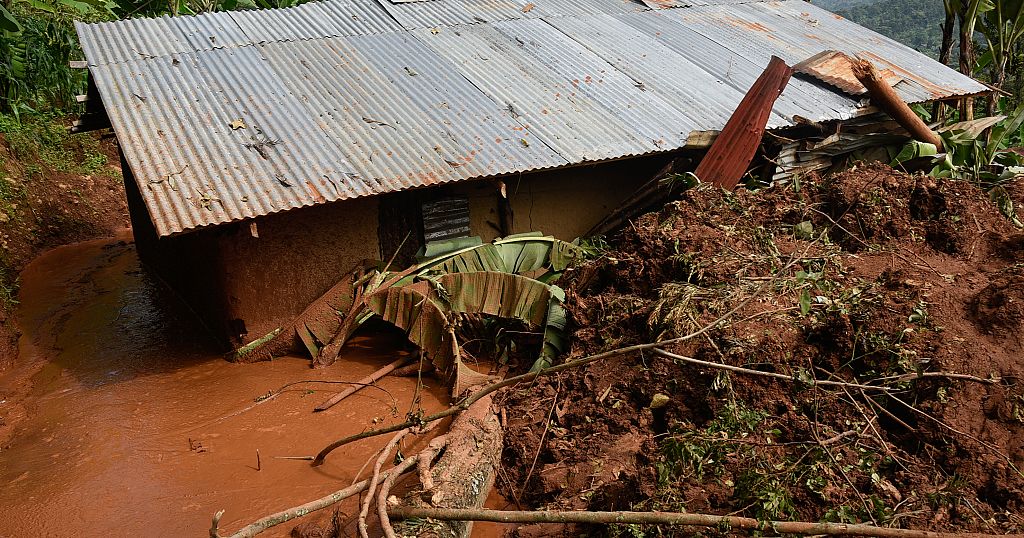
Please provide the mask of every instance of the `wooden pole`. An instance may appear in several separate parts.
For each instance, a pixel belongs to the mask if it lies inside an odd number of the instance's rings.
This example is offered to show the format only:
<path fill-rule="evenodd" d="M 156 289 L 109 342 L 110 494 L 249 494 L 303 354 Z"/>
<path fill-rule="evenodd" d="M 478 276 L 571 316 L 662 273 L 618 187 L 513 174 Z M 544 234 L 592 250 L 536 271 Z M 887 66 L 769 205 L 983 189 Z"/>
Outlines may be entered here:
<path fill-rule="evenodd" d="M 939 150 L 943 149 L 942 139 L 925 124 L 923 120 L 897 95 L 893 89 L 881 76 L 871 63 L 862 59 L 851 59 L 853 73 L 865 88 L 867 89 L 873 103 L 884 111 L 902 127 L 908 131 L 915 140 L 932 144 Z"/>
<path fill-rule="evenodd" d="M 403 357 L 374 372 L 343 391 L 333 396 L 315 408 L 316 412 L 324 411 L 335 405 L 364 387 L 375 382 L 393 371 L 414 359 L 407 357 Z"/>

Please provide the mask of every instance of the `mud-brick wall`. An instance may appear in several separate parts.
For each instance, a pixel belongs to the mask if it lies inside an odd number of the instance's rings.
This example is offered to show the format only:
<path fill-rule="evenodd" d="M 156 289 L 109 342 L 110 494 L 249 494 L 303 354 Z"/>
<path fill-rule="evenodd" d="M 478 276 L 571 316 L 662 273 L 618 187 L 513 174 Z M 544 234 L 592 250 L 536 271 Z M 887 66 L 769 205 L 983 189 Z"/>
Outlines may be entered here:
<path fill-rule="evenodd" d="M 545 171 L 502 178 L 510 201 L 513 215 L 512 233 L 539 231 L 568 241 L 581 236 L 616 208 L 671 160 L 670 156 L 660 155 L 577 167 L 556 171 Z M 498 237 L 499 211 L 494 181 L 480 181 L 459 186 L 459 193 L 470 197 L 471 232 L 487 241 Z"/>
<path fill-rule="evenodd" d="M 249 222 L 234 225 L 234 234 L 222 234 L 218 240 L 222 275 L 222 292 L 227 302 L 229 330 L 234 344 L 245 343 L 260 337 L 279 327 L 284 327 L 300 312 L 352 270 L 360 260 L 380 258 L 377 235 L 378 203 L 376 197 L 339 202 L 266 216 L 255 220 L 258 237 L 254 237 Z"/>
<path fill-rule="evenodd" d="M 157 238 L 133 181 L 126 181 L 137 248 L 144 264 L 172 287 L 195 312 L 225 349 L 249 342 L 285 325 L 314 300 L 325 292 L 362 259 L 380 259 L 377 233 L 378 211 L 376 198 L 339 202 L 270 215 L 250 221 L 228 224 L 171 237 Z M 258 236 L 253 236 L 252 221 Z"/>
<path fill-rule="evenodd" d="M 420 204 L 439 197 L 457 195 L 469 197 L 471 232 L 487 241 L 499 236 L 498 198 L 494 180 L 483 180 L 298 209 L 239 223 L 227 224 L 167 238 L 157 238 L 133 179 L 128 175 L 126 185 L 138 251 L 144 263 L 179 293 L 227 349 L 251 341 L 285 325 L 361 260 L 390 257 L 404 237 L 414 235 Z M 513 233 L 539 231 L 567 240 L 581 236 L 661 169 L 672 157 L 665 155 L 505 177 L 504 180 L 513 212 Z M 420 236 L 410 239 L 403 249 L 414 253 L 421 242 Z M 257 226 L 253 235 L 251 223 Z"/>

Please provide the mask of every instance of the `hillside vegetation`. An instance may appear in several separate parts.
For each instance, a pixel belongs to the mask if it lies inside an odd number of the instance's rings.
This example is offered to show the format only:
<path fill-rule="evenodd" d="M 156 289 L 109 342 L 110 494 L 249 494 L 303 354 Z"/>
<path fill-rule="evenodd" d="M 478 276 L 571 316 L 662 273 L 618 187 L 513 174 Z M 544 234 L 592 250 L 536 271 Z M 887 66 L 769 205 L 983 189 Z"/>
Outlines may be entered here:
<path fill-rule="evenodd" d="M 934 58 L 938 59 L 942 38 L 941 28 L 944 12 L 942 0 L 817 0 L 813 3 L 843 16 L 855 22 L 911 47 Z"/>

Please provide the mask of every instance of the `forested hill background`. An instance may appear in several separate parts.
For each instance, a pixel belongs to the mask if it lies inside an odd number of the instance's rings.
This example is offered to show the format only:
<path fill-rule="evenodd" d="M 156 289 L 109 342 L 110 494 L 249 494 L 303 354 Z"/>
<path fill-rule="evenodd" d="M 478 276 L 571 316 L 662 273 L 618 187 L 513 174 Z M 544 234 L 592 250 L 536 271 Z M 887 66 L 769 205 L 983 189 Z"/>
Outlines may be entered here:
<path fill-rule="evenodd" d="M 938 57 L 942 37 L 940 26 L 944 16 L 943 0 L 812 0 L 813 4 L 834 12 L 889 37 L 906 44 L 934 58 Z"/>

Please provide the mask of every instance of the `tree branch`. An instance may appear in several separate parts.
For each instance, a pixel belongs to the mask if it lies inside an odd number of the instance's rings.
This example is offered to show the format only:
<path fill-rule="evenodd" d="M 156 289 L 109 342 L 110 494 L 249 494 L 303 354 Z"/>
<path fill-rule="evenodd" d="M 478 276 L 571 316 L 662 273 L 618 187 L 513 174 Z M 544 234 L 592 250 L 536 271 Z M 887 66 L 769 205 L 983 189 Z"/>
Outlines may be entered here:
<path fill-rule="evenodd" d="M 396 507 L 388 510 L 388 515 L 395 519 L 424 519 L 470 521 L 484 521 L 504 523 L 574 523 L 597 524 L 647 524 L 682 525 L 718 528 L 727 530 L 738 529 L 789 534 L 848 536 L 867 536 L 879 538 L 990 538 L 1001 535 L 970 533 L 961 534 L 879 527 L 869 525 L 788 521 L 763 521 L 752 518 L 691 513 L 651 512 L 523 511 L 505 511 L 484 509 L 421 508 L 411 507 Z"/>

